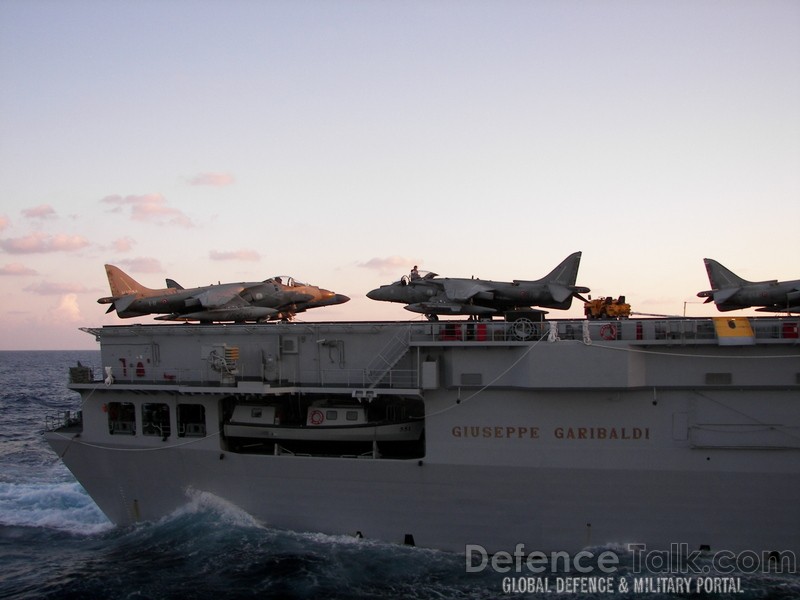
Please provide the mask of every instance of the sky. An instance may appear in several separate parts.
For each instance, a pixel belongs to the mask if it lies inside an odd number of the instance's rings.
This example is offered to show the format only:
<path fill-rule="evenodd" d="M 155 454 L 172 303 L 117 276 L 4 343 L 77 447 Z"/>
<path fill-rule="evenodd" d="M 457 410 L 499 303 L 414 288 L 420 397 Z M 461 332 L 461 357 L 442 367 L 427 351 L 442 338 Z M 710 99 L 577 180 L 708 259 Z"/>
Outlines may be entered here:
<path fill-rule="evenodd" d="M 635 312 L 695 316 L 719 314 L 695 295 L 709 287 L 702 259 L 710 256 L 748 280 L 800 279 L 800 4 L 794 0 L 564 0 L 372 0 L 116 0 L 0 0 L 0 350 L 97 349 L 96 341 L 78 328 L 153 321 L 150 317 L 123 321 L 95 301 L 110 294 L 103 264 L 115 264 L 147 287 L 161 288 L 169 277 L 188 287 L 287 275 L 352 297 L 350 302 L 297 315 L 300 321 L 421 319 L 400 305 L 368 300 L 365 293 L 408 272 L 413 265 L 447 276 L 501 280 L 541 278 L 573 251 L 583 251 L 578 281 L 596 296 L 625 295 Z M 552 311 L 550 318 L 581 318 L 581 302 L 568 311 Z"/>

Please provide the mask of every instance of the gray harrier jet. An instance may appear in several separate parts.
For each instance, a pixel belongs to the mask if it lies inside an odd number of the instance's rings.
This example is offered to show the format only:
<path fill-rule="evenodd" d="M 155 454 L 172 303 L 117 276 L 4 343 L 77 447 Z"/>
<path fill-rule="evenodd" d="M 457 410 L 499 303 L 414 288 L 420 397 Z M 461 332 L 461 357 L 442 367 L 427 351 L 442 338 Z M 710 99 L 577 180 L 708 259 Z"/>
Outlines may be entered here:
<path fill-rule="evenodd" d="M 575 252 L 569 256 L 544 278 L 532 281 L 515 279 L 511 282 L 498 282 L 478 279 L 452 278 L 439 278 L 436 273 L 419 274 L 415 267 L 410 276 L 405 276 L 398 281 L 370 291 L 367 296 L 374 300 L 404 303 L 407 310 L 424 314 L 431 320 L 436 320 L 439 315 L 469 315 L 473 317 L 489 317 L 511 310 L 529 308 L 534 306 L 558 309 L 569 309 L 573 297 L 581 298 L 580 293 L 590 292 L 589 288 L 574 285 L 582 252 Z"/>

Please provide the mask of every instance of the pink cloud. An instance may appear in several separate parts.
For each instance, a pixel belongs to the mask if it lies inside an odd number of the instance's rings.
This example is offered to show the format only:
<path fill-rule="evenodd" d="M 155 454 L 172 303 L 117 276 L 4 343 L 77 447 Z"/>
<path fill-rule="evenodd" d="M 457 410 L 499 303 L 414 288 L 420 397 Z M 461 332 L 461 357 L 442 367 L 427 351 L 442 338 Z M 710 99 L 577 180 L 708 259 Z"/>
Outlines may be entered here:
<path fill-rule="evenodd" d="M 10 263 L 12 264 L 7 264 L 0 268 L 0 275 L 19 276 L 30 275 L 34 275 L 38 274 L 36 270 L 26 267 L 19 263 Z"/>
<path fill-rule="evenodd" d="M 200 173 L 188 181 L 192 185 L 202 185 L 218 187 L 228 186 L 234 183 L 235 179 L 233 175 L 226 173 Z"/>
<path fill-rule="evenodd" d="M 119 252 L 126 252 L 131 250 L 135 242 L 132 238 L 128 237 L 124 237 L 113 241 L 112 243 L 113 249 Z"/>
<path fill-rule="evenodd" d="M 121 264 L 124 265 L 125 269 L 135 272 L 144 273 L 162 273 L 164 270 L 159 260 L 154 258 L 142 257 L 121 261 Z"/>
<path fill-rule="evenodd" d="M 255 250 L 242 249 L 240 250 L 223 252 L 214 250 L 210 251 L 209 255 L 210 259 L 219 261 L 230 260 L 259 261 L 260 256 Z"/>
<path fill-rule="evenodd" d="M 81 249 L 89 245 L 89 241 L 81 236 L 72 236 L 64 234 L 60 234 L 51 236 L 40 232 L 35 232 L 27 236 L 19 238 L 0 240 L 0 247 L 7 252 L 13 254 L 48 253 L 62 251 L 73 251 Z"/>
<path fill-rule="evenodd" d="M 4 230 L 8 227 L 10 226 L 10 221 L 7 216 L 2 215 L 1 217 L 0 215 L 0 231 Z"/>
<path fill-rule="evenodd" d="M 87 291 L 86 287 L 78 283 L 41 282 L 40 283 L 27 286 L 23 290 L 42 295 L 56 295 L 82 293 Z"/>
<path fill-rule="evenodd" d="M 82 318 L 76 295 L 74 293 L 70 293 L 63 296 L 60 301 L 54 312 L 62 320 L 72 322 L 80 321 Z"/>
<path fill-rule="evenodd" d="M 421 263 L 418 259 L 396 256 L 389 256 L 391 257 L 379 258 L 373 258 L 364 263 L 359 264 L 360 267 L 366 268 L 383 272 L 390 270 L 410 270 L 412 266 Z"/>
<path fill-rule="evenodd" d="M 190 218 L 180 210 L 167 206 L 167 199 L 160 193 L 123 196 L 116 195 L 107 196 L 100 201 L 115 206 L 112 212 L 122 211 L 124 206 L 130 207 L 130 215 L 133 220 L 145 222 L 151 222 L 163 225 L 175 225 L 190 227 L 194 226 Z"/>
<path fill-rule="evenodd" d="M 43 204 L 33 208 L 25 209 L 21 211 L 23 215 L 27 218 L 32 219 L 45 219 L 56 215 L 56 211 L 51 207 L 53 206 Z"/>

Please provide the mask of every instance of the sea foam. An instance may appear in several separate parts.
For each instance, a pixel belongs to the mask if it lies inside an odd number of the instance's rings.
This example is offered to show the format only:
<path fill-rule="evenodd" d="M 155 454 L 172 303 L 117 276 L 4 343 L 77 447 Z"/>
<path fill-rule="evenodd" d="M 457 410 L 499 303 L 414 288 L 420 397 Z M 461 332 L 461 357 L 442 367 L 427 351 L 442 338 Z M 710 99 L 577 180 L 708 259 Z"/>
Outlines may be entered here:
<path fill-rule="evenodd" d="M 77 482 L 60 482 L 58 483 L 0 483 L 0 524 L 10 526 L 38 527 L 58 530 L 79 535 L 92 535 L 106 531 L 113 526 Z"/>

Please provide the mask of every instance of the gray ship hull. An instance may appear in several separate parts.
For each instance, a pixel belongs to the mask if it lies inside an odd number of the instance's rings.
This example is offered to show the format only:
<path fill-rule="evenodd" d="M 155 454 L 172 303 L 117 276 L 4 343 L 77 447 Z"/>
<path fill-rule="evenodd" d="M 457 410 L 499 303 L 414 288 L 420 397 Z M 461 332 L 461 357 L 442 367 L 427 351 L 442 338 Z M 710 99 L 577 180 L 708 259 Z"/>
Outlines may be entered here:
<path fill-rule="evenodd" d="M 453 465 L 411 465 L 398 461 L 354 467 L 344 460 L 292 457 L 290 465 L 282 457 L 231 456 L 221 461 L 215 451 L 174 451 L 170 457 L 126 458 L 73 449 L 65 461 L 110 520 L 122 524 L 162 518 L 190 502 L 193 493 L 207 492 L 230 502 L 267 525 L 303 532 L 355 535 L 402 544 L 410 534 L 417 545 L 464 553 L 467 544 L 482 544 L 489 552 L 512 551 L 519 542 L 530 549 L 575 551 L 585 547 L 611 544 L 646 543 L 648 548 L 663 549 L 681 541 L 694 548 L 767 551 L 797 549 L 798 518 L 787 512 L 785 520 L 776 518 L 786 503 L 799 504 L 796 482 L 774 474 L 708 473 L 674 471 L 526 468 Z M 84 473 L 87 463 L 97 469 L 99 463 L 109 464 L 108 473 Z"/>
<path fill-rule="evenodd" d="M 697 323 L 682 323 L 678 336 L 660 337 L 657 322 L 615 324 L 615 338 L 609 340 L 577 323 L 545 324 L 535 339 L 517 340 L 503 323 L 489 324 L 487 330 L 453 332 L 446 324 L 354 324 L 235 326 L 176 330 L 170 326 L 111 328 L 100 330 L 104 365 L 112 365 L 111 379 L 71 385 L 83 395 L 82 421 L 47 432 L 47 440 L 109 518 L 119 524 L 158 519 L 180 508 L 196 494 L 211 494 L 233 504 L 271 527 L 349 535 L 463 552 L 468 545 L 482 545 L 488 552 L 511 551 L 520 543 L 532 551 L 577 550 L 588 546 L 640 543 L 654 549 L 685 542 L 689 547 L 742 552 L 800 551 L 800 395 L 797 339 L 780 335 L 754 343 L 725 343 Z M 333 395 L 381 407 L 423 402 L 424 438 L 416 447 L 340 454 L 323 446 L 297 450 L 224 437 L 227 402 L 293 403 Z M 186 375 L 209 363 L 210 347 L 237 346 L 237 359 L 201 375 Z M 203 406 L 202 434 L 181 416 L 186 405 Z M 117 410 L 130 404 L 131 427 L 116 428 Z M 153 407 L 164 407 L 162 421 L 152 421 Z M 158 424 L 158 436 L 145 433 Z M 770 320 L 780 333 L 783 322 Z"/>

